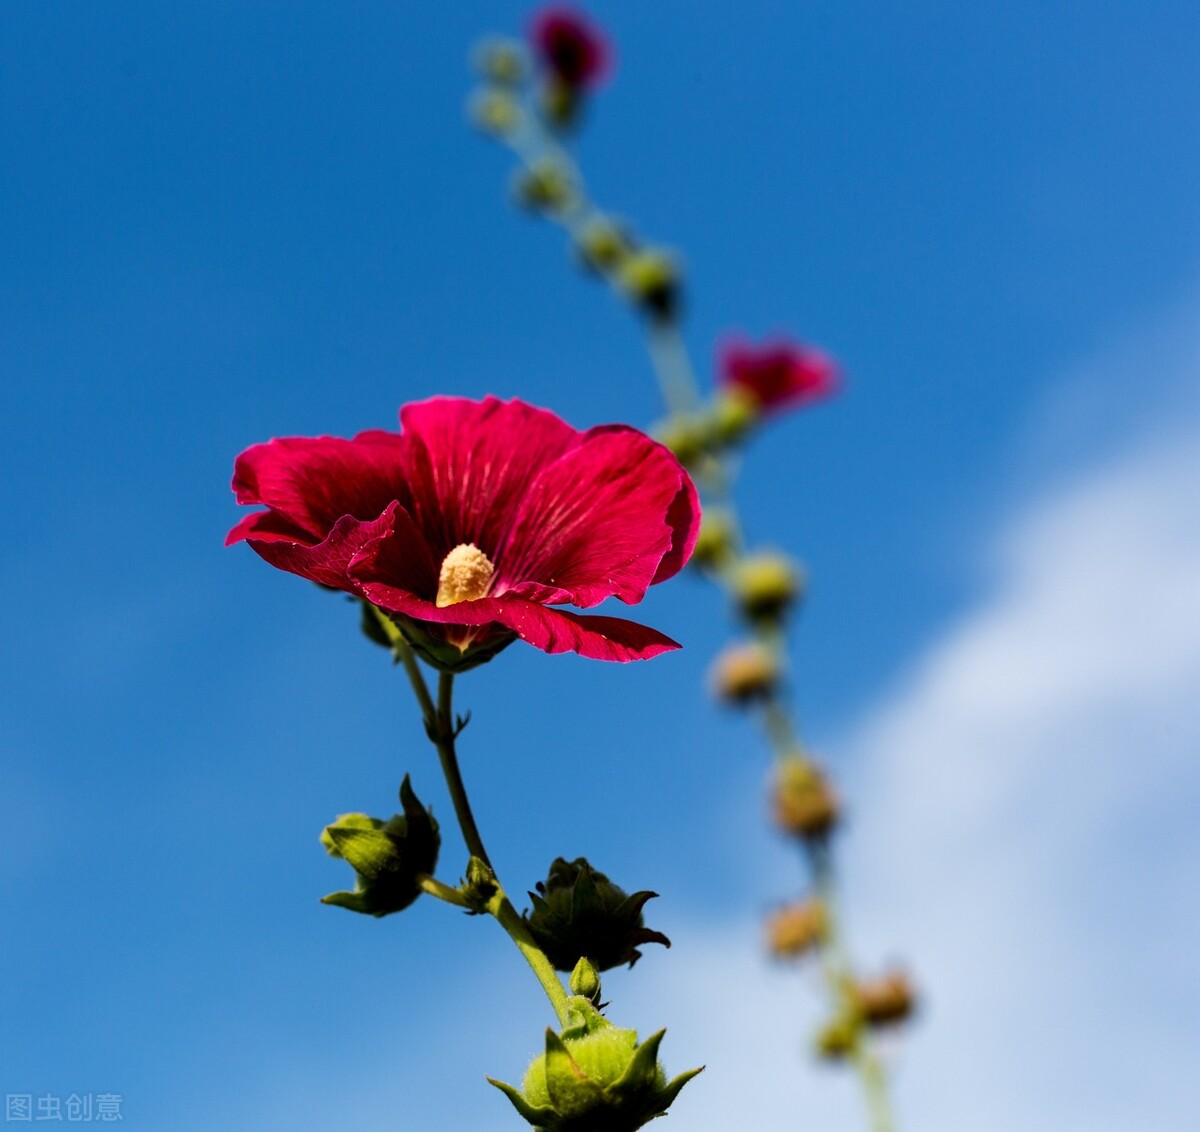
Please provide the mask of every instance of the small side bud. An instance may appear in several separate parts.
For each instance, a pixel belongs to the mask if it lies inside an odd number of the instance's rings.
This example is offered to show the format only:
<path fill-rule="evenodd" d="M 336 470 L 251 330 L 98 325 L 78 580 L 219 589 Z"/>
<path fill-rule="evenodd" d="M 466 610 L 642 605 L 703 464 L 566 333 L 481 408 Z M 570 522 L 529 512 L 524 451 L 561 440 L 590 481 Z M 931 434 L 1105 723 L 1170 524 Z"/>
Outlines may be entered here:
<path fill-rule="evenodd" d="M 710 671 L 710 680 L 713 691 L 717 698 L 727 703 L 743 706 L 770 696 L 778 686 L 781 675 L 780 662 L 773 651 L 761 643 L 753 642 L 728 647 L 719 654 Z"/>
<path fill-rule="evenodd" d="M 528 56 L 525 48 L 520 42 L 504 38 L 492 37 L 479 44 L 474 53 L 473 62 L 476 70 L 484 79 L 501 86 L 516 86 L 524 82 L 529 73 Z"/>
<path fill-rule="evenodd" d="M 672 451 L 679 461 L 686 466 L 693 466 L 707 453 L 709 446 L 709 436 L 703 418 L 676 414 L 655 428 L 655 435 L 659 441 Z"/>
<path fill-rule="evenodd" d="M 477 914 L 485 911 L 489 902 L 499 889 L 494 870 L 478 857 L 471 856 L 467 867 L 465 879 L 460 889 L 471 911 Z"/>
<path fill-rule="evenodd" d="M 352 891 L 335 892 L 322 898 L 322 902 L 378 917 L 400 911 L 412 904 L 421 893 L 420 878 L 434 873 L 440 844 L 440 835 L 431 811 L 423 807 L 412 790 L 409 779 L 406 775 L 400 793 L 403 812 L 386 822 L 361 814 L 342 815 L 322 832 L 321 841 L 330 855 L 347 861 L 356 871 L 356 888 Z"/>
<path fill-rule="evenodd" d="M 807 840 L 817 841 L 826 838 L 836 826 L 840 815 L 840 808 L 836 795 L 821 770 L 808 759 L 798 755 L 790 755 L 781 760 L 775 778 L 772 800 L 775 822 L 781 829 Z"/>
<path fill-rule="evenodd" d="M 712 414 L 715 437 L 722 446 L 736 445 L 746 439 L 762 416 L 760 404 L 754 397 L 736 389 L 727 389 L 718 396 Z"/>
<path fill-rule="evenodd" d="M 669 1081 L 656 1056 L 665 1031 L 659 1031 L 640 1044 L 635 1031 L 613 1026 L 583 998 L 570 999 L 570 1019 L 560 1035 L 549 1029 L 546 1033 L 545 1052 L 532 1061 L 520 1090 L 490 1078 L 489 1082 L 504 1092 L 523 1119 L 543 1132 L 632 1132 L 665 1113 L 687 1081 L 702 1071 L 696 1068 Z"/>
<path fill-rule="evenodd" d="M 681 288 L 680 272 L 675 258 L 663 249 L 648 248 L 633 253 L 623 261 L 619 275 L 620 285 L 637 306 L 656 318 L 667 320 L 674 318 L 678 311 Z"/>
<path fill-rule="evenodd" d="M 766 925 L 769 951 L 777 957 L 783 959 L 795 959 L 816 948 L 824 942 L 828 929 L 828 915 L 825 905 L 818 900 L 810 899 L 778 910 L 768 918 Z"/>
<path fill-rule="evenodd" d="M 853 986 L 852 995 L 855 1006 L 864 1021 L 871 1026 L 883 1026 L 896 1025 L 906 1020 L 913 1014 L 916 1004 L 916 995 L 909 977 L 902 971 L 894 971 L 875 979 L 858 982 Z"/>
<path fill-rule="evenodd" d="M 581 957 L 570 975 L 569 986 L 572 995 L 583 997 L 594 1005 L 598 1005 L 601 994 L 601 983 L 599 974 L 594 965 L 585 957 Z"/>
<path fill-rule="evenodd" d="M 753 623 L 775 623 L 797 601 L 803 590 L 803 574 L 789 557 L 774 553 L 758 553 L 747 557 L 739 565 L 732 578 L 733 591 L 742 615 Z"/>
<path fill-rule="evenodd" d="M 481 92 L 474 96 L 470 104 L 470 117 L 473 124 L 482 132 L 501 137 L 511 134 L 519 125 L 522 112 L 518 103 L 510 94 L 501 89 L 490 89 Z"/>
<path fill-rule="evenodd" d="M 532 210 L 556 213 L 565 211 L 575 200 L 575 191 L 569 171 L 559 162 L 551 158 L 541 158 L 528 169 L 518 172 L 514 180 L 514 193 L 518 203 Z"/>
<path fill-rule="evenodd" d="M 690 564 L 702 569 L 719 570 L 732 560 L 736 543 L 736 528 L 733 518 L 728 512 L 718 508 L 706 508 L 703 513 L 699 532 Z"/>
<path fill-rule="evenodd" d="M 558 857 L 551 865 L 547 880 L 536 885 L 537 891 L 529 893 L 533 908 L 523 915 L 531 934 L 557 970 L 571 972 L 585 955 L 596 971 L 604 971 L 623 964 L 633 965 L 640 957 L 639 945 L 656 942 L 669 947 L 671 942 L 664 934 L 644 927 L 643 906 L 658 894 L 646 890 L 628 894 L 582 858 L 570 862 Z"/>
<path fill-rule="evenodd" d="M 852 1014 L 842 1014 L 826 1024 L 818 1033 L 815 1040 L 816 1053 L 824 1059 L 832 1061 L 843 1060 L 853 1055 L 858 1046 L 860 1035 L 860 1023 Z"/>
<path fill-rule="evenodd" d="M 621 225 L 606 217 L 599 217 L 589 221 L 577 238 L 577 248 L 584 263 L 597 272 L 604 274 L 617 270 L 623 261 L 633 250 L 633 240 Z"/>

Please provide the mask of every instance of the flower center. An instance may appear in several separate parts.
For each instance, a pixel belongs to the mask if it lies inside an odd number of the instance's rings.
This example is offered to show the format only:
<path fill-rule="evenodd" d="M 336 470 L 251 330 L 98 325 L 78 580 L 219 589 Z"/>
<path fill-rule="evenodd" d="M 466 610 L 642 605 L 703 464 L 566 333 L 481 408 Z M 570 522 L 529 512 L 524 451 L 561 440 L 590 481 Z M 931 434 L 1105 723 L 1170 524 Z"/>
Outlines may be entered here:
<path fill-rule="evenodd" d="M 441 567 L 436 602 L 437 607 L 444 607 L 464 601 L 478 599 L 486 596 L 494 574 L 494 566 L 487 556 L 473 544 L 459 544 L 446 555 Z"/>

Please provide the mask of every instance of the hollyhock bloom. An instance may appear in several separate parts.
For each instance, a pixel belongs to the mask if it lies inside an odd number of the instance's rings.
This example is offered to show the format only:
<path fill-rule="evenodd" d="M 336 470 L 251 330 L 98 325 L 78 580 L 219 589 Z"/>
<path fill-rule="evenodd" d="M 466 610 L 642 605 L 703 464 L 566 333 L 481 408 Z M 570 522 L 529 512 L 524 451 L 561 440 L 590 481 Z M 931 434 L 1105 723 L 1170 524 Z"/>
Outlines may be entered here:
<path fill-rule="evenodd" d="M 551 412 L 514 400 L 437 397 L 401 408 L 402 432 L 367 431 L 349 440 L 330 437 L 278 439 L 253 446 L 237 457 L 233 486 L 239 503 L 266 505 L 231 529 L 226 545 L 243 540 L 276 567 L 365 599 L 387 612 L 416 649 L 442 669 L 459 670 L 483 662 L 517 637 L 549 653 L 573 651 L 595 659 L 622 661 L 652 657 L 679 645 L 654 629 L 615 617 L 573 614 L 555 606 L 593 607 L 612 595 L 629 604 L 641 601 L 648 587 L 679 572 L 693 549 L 701 515 L 694 485 L 669 450 L 632 428 L 615 424 L 578 432 Z"/>
<path fill-rule="evenodd" d="M 755 346 L 743 340 L 734 340 L 725 344 L 721 352 L 719 374 L 721 383 L 727 391 L 746 395 L 760 411 L 768 412 L 800 407 L 829 396 L 837 391 L 842 379 L 837 363 L 822 352 L 812 347 L 781 341 Z"/>
<path fill-rule="evenodd" d="M 604 36 L 578 12 L 569 7 L 553 6 L 538 11 L 532 22 L 530 36 L 534 49 L 543 64 L 560 83 L 573 90 L 587 89 L 595 86 L 607 76 L 610 67 L 611 50 Z"/>

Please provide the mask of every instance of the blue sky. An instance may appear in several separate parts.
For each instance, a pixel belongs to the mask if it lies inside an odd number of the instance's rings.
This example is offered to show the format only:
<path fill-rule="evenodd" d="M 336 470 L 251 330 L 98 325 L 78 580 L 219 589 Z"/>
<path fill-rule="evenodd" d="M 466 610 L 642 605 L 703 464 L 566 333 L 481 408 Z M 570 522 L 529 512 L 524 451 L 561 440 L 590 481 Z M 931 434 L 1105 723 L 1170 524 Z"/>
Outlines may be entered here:
<path fill-rule="evenodd" d="M 8 834 L 0 865 L 0 1093 L 122 1093 L 129 1128 L 321 1129 L 336 1121 L 479 1130 L 511 1118 L 482 1075 L 518 1076 L 548 1018 L 535 986 L 498 931 L 428 902 L 379 924 L 316 903 L 347 879 L 316 843 L 321 826 L 345 810 L 387 811 L 404 771 L 445 819 L 450 810 L 405 687 L 341 601 L 220 543 L 237 514 L 227 487 L 235 453 L 260 439 L 391 426 L 398 404 L 437 393 L 521 395 L 576 424 L 656 419 L 657 397 L 636 326 L 606 293 L 570 270 L 560 236 L 507 205 L 508 157 L 465 126 L 469 47 L 483 32 L 523 27 L 523 4 L 9 4 L 0 15 L 0 404 L 7 427 L 0 460 L 9 501 L 0 798 Z M 773 426 L 744 461 L 744 502 L 751 533 L 803 555 L 814 577 L 796 648 L 797 691 L 809 734 L 836 766 L 853 806 L 846 848 L 856 942 L 866 961 L 910 960 L 930 998 L 923 1023 L 893 1050 L 903 1126 L 1183 1132 L 1196 1124 L 1197 911 L 1184 897 L 1200 862 L 1196 835 L 1200 578 L 1200 159 L 1195 69 L 1200 16 L 1193 5 L 671 4 L 594 6 L 618 44 L 618 74 L 592 111 L 581 154 L 597 199 L 687 256 L 690 342 L 703 372 L 722 333 L 785 331 L 827 346 L 850 374 L 843 399 Z M 617 667 L 514 648 L 460 684 L 474 718 L 462 754 L 492 852 L 513 891 L 534 883 L 554 855 L 586 853 L 624 885 L 660 891 L 651 919 L 676 945 L 606 983 L 616 1019 L 669 1030 L 667 1066 L 709 1062 L 673 1114 L 681 1128 L 730 1128 L 735 1085 L 754 1096 L 754 1128 L 860 1126 L 847 1084 L 808 1065 L 798 1035 L 814 1021 L 815 981 L 759 959 L 758 917 L 799 880 L 793 861 L 760 825 L 765 759 L 743 727 L 703 702 L 702 673 L 729 630 L 702 584 L 681 578 L 637 612 L 686 646 L 650 664 Z M 769 1055 L 750 1057 L 736 1021 L 760 1026 Z"/>

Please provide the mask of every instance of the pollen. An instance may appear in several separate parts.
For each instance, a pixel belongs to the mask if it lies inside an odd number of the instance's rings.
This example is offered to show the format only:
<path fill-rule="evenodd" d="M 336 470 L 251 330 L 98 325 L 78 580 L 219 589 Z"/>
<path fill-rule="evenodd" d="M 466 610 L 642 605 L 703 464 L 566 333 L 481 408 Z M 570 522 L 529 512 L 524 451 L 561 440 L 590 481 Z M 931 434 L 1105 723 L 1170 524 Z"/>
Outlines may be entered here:
<path fill-rule="evenodd" d="M 463 601 L 479 599 L 486 596 L 494 575 L 494 566 L 486 554 L 473 544 L 459 544 L 446 555 L 441 567 L 436 602 L 437 607 L 446 607 Z"/>

